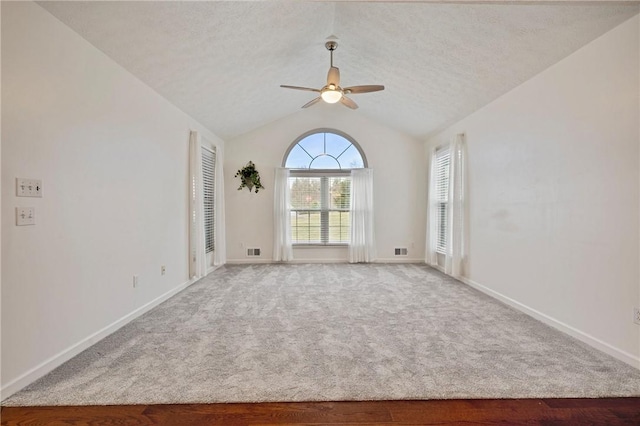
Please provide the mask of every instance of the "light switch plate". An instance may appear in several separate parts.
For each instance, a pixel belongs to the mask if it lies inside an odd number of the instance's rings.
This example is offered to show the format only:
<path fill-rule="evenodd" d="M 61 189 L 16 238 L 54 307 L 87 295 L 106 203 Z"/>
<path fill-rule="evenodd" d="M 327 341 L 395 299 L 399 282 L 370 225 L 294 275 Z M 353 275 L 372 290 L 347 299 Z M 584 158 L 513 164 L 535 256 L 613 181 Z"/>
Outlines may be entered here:
<path fill-rule="evenodd" d="M 32 207 L 16 207 L 16 225 L 19 226 L 31 225 L 35 225 L 35 209 Z"/>
<path fill-rule="evenodd" d="M 42 197 L 42 180 L 36 179 L 16 178 L 16 195 L 19 197 Z"/>

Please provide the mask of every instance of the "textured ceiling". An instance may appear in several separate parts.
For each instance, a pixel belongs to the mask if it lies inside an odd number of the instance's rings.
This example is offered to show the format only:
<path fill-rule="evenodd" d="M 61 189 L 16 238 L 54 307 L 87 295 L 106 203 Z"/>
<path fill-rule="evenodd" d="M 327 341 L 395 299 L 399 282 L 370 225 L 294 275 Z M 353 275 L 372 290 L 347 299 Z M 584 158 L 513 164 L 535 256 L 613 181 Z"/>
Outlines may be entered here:
<path fill-rule="evenodd" d="M 302 105 L 314 97 L 314 93 L 281 89 L 280 83 L 320 88 L 325 82 L 330 58 L 323 45 L 329 35 L 336 35 L 340 44 L 333 60 L 342 72 L 342 86 L 366 84 L 385 84 L 386 91 L 352 96 L 361 107 L 357 112 L 414 136 L 422 138 L 468 115 L 561 59 L 638 12 L 638 3 L 454 4 L 450 3 L 316 2 L 48 2 L 39 4 L 121 65 L 222 138 L 228 139 L 298 111 Z"/>

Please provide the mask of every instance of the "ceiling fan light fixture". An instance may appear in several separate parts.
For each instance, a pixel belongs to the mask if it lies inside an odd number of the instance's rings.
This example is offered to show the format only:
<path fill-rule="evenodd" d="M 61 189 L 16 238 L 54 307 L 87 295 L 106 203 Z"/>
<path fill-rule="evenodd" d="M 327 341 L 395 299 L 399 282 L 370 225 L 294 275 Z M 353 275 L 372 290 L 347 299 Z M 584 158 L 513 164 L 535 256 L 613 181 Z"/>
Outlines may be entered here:
<path fill-rule="evenodd" d="M 303 105 L 302 108 L 307 108 L 321 101 L 330 104 L 334 104 L 339 102 L 343 105 L 354 110 L 358 108 L 358 105 L 346 95 L 375 92 L 384 90 L 384 86 L 380 85 L 366 85 L 352 86 L 344 88 L 340 87 L 340 73 L 339 68 L 334 66 L 333 61 L 333 52 L 337 47 L 337 42 L 332 40 L 325 43 L 325 47 L 330 51 L 330 67 L 327 76 L 327 84 L 321 89 L 317 89 L 306 87 L 283 85 L 280 87 L 298 90 L 309 91 L 319 93 L 319 96 Z"/>
<path fill-rule="evenodd" d="M 341 91 L 329 88 L 327 88 L 321 92 L 321 96 L 324 102 L 331 104 L 332 104 L 336 103 L 340 101 L 343 95 Z"/>

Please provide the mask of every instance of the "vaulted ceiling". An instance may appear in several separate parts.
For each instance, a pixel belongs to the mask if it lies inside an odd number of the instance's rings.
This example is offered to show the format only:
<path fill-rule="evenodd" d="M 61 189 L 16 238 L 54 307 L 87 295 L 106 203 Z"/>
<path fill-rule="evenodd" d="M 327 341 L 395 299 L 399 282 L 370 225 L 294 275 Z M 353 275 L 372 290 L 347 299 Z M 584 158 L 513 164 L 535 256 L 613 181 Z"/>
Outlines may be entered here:
<path fill-rule="evenodd" d="M 342 85 L 383 84 L 387 89 L 376 93 L 352 95 L 360 107 L 357 112 L 418 138 L 422 138 L 460 119 L 490 102 L 637 13 L 638 2 L 595 3 L 591 2 L 498 3 L 404 2 L 249 2 L 245 1 L 219 2 L 102 2 L 64 2 L 46 1 L 39 4 L 141 80 L 224 139 L 228 139 L 299 111 L 300 107 L 314 97 L 315 93 L 281 89 L 280 84 L 320 88 L 325 84 L 330 55 L 324 46 L 328 36 L 336 36 L 339 45 L 333 60 L 342 73 Z"/>

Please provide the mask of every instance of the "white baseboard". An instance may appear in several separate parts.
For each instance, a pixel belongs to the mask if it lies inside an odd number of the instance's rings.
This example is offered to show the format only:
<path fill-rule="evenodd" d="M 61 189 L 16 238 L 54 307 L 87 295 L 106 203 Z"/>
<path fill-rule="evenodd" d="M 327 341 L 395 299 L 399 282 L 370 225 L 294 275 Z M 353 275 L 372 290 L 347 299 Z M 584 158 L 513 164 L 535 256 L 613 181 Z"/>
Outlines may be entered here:
<path fill-rule="evenodd" d="M 443 273 L 445 273 L 445 272 L 444 268 L 439 265 L 433 264 L 434 265 L 426 263 L 427 265 L 428 266 L 437 270 Z M 471 284 L 465 281 L 461 280 L 462 281 L 470 285 L 472 285 Z"/>
<path fill-rule="evenodd" d="M 412 264 L 419 263 L 424 263 L 424 259 L 418 258 L 410 258 L 399 256 L 400 257 L 384 258 L 379 258 L 374 261 L 374 263 L 408 263 Z"/>
<path fill-rule="evenodd" d="M 206 275 L 204 276 L 208 275 L 222 266 L 223 265 L 214 265 L 207 268 Z"/>
<path fill-rule="evenodd" d="M 55 355 L 8 383 L 0 389 L 0 402 L 42 377 L 72 358 L 122 327 L 168 299 L 198 280 L 194 279 L 181 284 L 175 288 L 165 293 L 112 323 L 75 344 Z"/>
<path fill-rule="evenodd" d="M 246 259 L 227 259 L 227 264 L 259 264 L 274 263 L 272 259 L 258 258 L 248 258 Z"/>
<path fill-rule="evenodd" d="M 290 261 L 282 263 L 299 264 L 334 263 L 349 263 L 347 259 L 294 259 Z M 372 263 L 424 263 L 424 259 L 406 258 L 385 258 L 377 259 Z M 281 263 L 279 262 L 275 262 L 270 259 L 228 259 L 227 264 L 258 264 Z"/>
<path fill-rule="evenodd" d="M 229 264 L 287 264 L 299 264 L 322 263 L 348 263 L 347 259 L 294 259 L 290 261 L 284 262 L 277 262 L 270 259 L 231 259 L 226 262 Z"/>
<path fill-rule="evenodd" d="M 613 346 L 597 338 L 534 309 L 474 281 L 464 277 L 460 277 L 459 280 L 468 285 L 530 316 L 579 340 L 632 366 L 640 370 L 640 357 L 634 355 Z"/>

